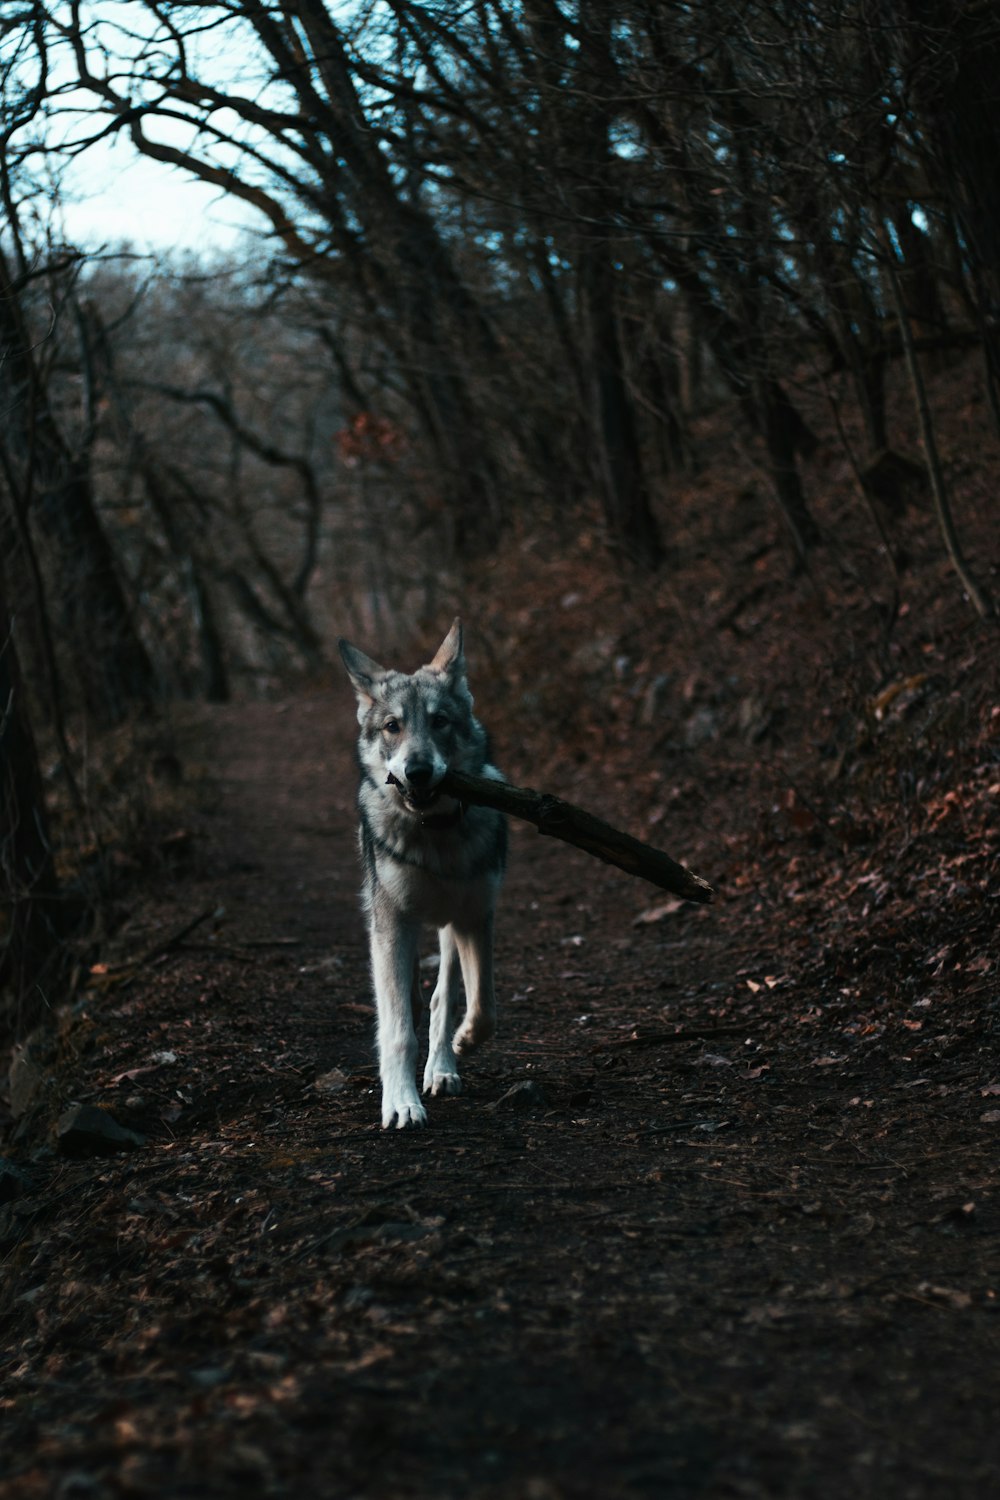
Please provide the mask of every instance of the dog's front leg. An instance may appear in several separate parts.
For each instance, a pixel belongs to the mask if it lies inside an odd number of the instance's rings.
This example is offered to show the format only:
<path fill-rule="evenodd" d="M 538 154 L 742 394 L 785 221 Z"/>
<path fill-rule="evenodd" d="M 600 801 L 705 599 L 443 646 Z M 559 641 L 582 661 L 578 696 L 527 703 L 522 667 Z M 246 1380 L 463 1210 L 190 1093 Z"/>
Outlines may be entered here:
<path fill-rule="evenodd" d="M 382 1087 L 382 1128 L 396 1123 L 397 1128 L 426 1124 L 426 1112 L 419 1098 L 416 1085 L 417 1041 L 413 1018 L 412 993 L 413 970 L 417 951 L 418 927 L 402 919 L 396 910 L 386 904 L 373 910 L 370 929 L 372 968 L 376 1000 L 380 1075 Z"/>
<path fill-rule="evenodd" d="M 452 1035 L 455 1025 L 460 976 L 459 958 L 453 931 L 450 926 L 439 929 L 440 963 L 437 982 L 430 1003 L 429 1051 L 423 1080 L 423 1093 L 455 1095 L 461 1092 L 462 1087 L 452 1043 Z"/>
<path fill-rule="evenodd" d="M 493 915 L 491 911 L 474 930 L 455 933 L 467 1001 L 465 1017 L 453 1040 L 454 1051 L 458 1054 L 467 1053 L 490 1039 L 496 1030 L 496 1008 L 493 973 Z"/>

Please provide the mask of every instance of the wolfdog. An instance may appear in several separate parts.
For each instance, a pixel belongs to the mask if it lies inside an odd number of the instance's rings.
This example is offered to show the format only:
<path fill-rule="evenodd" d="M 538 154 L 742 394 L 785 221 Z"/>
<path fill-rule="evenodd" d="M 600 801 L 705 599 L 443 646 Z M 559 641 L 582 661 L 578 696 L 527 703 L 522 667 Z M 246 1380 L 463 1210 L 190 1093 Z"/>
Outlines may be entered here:
<path fill-rule="evenodd" d="M 448 768 L 504 779 L 491 764 L 488 735 L 472 713 L 473 699 L 467 684 L 461 622 L 457 618 L 434 658 L 411 675 L 384 668 L 342 639 L 338 646 L 358 699 L 359 842 L 363 871 L 362 903 L 367 917 L 376 1005 L 383 1127 L 405 1128 L 426 1123 L 426 1112 L 416 1089 L 417 1036 L 420 1012 L 418 941 L 422 923 L 439 928 L 440 966 L 430 1004 L 429 1051 L 423 1078 L 424 1094 L 447 1095 L 462 1091 L 457 1060 L 494 1034 L 496 1013 L 493 971 L 494 911 L 506 864 L 506 822 L 500 813 L 450 798 L 438 790 Z M 456 1031 L 460 971 L 467 1009 Z"/>

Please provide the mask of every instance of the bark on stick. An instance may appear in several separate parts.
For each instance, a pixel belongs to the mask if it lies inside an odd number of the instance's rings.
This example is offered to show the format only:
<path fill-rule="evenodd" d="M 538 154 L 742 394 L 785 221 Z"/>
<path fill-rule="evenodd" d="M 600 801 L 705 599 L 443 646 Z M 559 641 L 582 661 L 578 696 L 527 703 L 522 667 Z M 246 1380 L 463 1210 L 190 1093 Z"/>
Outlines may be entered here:
<path fill-rule="evenodd" d="M 706 903 L 713 899 L 714 892 L 709 884 L 661 851 L 631 836 L 584 810 L 557 797 L 472 774 L 449 769 L 439 784 L 441 791 L 464 802 L 486 806 L 534 824 L 541 834 L 553 836 L 578 847 L 600 859 L 687 900 Z"/>

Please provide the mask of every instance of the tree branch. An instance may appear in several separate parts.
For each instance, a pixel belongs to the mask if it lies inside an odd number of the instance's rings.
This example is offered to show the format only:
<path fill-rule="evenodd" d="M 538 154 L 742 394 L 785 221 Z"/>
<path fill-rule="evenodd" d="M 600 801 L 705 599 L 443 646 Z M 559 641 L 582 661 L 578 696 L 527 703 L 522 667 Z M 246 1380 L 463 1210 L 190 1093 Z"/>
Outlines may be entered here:
<path fill-rule="evenodd" d="M 714 891 L 709 884 L 661 851 L 633 837 L 580 808 L 557 797 L 456 770 L 448 770 L 438 786 L 444 793 L 465 802 L 484 806 L 533 823 L 541 834 L 553 836 L 582 849 L 600 859 L 690 901 L 704 903 L 712 902 Z"/>

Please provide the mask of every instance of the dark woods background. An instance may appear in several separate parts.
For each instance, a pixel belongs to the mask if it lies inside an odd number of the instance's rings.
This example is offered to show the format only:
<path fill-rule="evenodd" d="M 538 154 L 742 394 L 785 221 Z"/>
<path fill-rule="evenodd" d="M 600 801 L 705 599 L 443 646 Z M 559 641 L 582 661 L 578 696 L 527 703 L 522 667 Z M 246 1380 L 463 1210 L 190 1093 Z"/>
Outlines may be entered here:
<path fill-rule="evenodd" d="M 510 534 L 556 552 L 584 534 L 628 575 L 672 568 L 681 478 L 711 459 L 698 438 L 702 416 L 725 402 L 734 443 L 788 537 L 789 569 L 806 566 L 822 538 L 808 493 L 818 399 L 855 481 L 857 534 L 873 538 L 893 595 L 900 559 L 890 522 L 916 486 L 933 507 L 951 582 L 981 615 L 991 610 L 981 558 L 962 554 L 925 373 L 953 351 L 975 352 L 993 420 L 1000 423 L 1000 143 L 992 97 L 1000 70 L 1000 20 L 990 4 L 872 0 L 836 4 L 567 0 L 245 4 L 7 4 L 0 19 L 0 194 L 0 955 L 11 1030 L 46 1001 L 61 935 L 77 916 L 113 797 L 94 795 L 98 766 L 170 699 L 258 692 L 322 670 L 338 630 L 375 641 L 403 617 L 439 624 L 439 602 Z M 63 175 L 72 158 L 114 133 L 256 211 L 261 229 L 242 258 L 157 263 L 121 248 L 70 245 L 59 227 Z M 921 442 L 906 453 L 891 425 L 887 384 L 905 381 Z"/>

